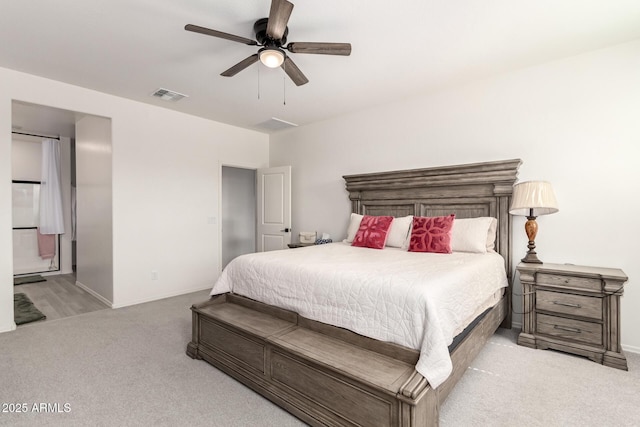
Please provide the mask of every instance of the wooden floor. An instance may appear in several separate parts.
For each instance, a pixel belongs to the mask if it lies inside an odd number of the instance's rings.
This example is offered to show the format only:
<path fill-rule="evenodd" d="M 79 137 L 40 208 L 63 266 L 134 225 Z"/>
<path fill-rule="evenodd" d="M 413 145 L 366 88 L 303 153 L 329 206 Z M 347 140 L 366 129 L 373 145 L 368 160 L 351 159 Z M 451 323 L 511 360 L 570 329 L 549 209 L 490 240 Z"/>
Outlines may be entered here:
<path fill-rule="evenodd" d="M 14 293 L 25 293 L 38 309 L 47 317 L 42 321 L 53 320 L 105 309 L 109 307 L 99 300 L 81 288 L 75 285 L 76 279 L 74 274 L 66 274 L 68 275 L 43 276 L 47 281 L 14 286 Z"/>

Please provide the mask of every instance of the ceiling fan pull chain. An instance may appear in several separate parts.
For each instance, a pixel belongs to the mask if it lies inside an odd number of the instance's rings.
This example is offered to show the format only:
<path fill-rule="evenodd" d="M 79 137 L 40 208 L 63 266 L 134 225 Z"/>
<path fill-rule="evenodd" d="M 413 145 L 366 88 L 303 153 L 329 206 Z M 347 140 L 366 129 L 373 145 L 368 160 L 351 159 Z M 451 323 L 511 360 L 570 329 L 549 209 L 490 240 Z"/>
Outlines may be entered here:
<path fill-rule="evenodd" d="M 286 80 L 284 76 L 283 77 L 283 105 L 287 106 L 286 105 Z"/>
<path fill-rule="evenodd" d="M 260 100 L 260 67 L 257 67 L 258 72 L 257 73 L 258 82 L 257 87 L 258 91 L 257 95 L 257 99 Z"/>

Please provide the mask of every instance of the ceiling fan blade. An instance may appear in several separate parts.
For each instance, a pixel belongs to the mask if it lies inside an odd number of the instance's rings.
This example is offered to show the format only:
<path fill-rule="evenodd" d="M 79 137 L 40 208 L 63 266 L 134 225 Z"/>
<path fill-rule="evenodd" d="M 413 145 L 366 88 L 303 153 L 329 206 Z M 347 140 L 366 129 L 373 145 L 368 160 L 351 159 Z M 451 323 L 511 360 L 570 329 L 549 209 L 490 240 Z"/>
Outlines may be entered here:
<path fill-rule="evenodd" d="M 268 36 L 275 40 L 281 40 L 287 27 L 287 24 L 294 6 L 293 4 L 286 0 L 272 0 L 270 11 L 268 19 L 266 32 Z"/>
<path fill-rule="evenodd" d="M 230 68 L 222 73 L 220 75 L 227 77 L 231 77 L 253 64 L 259 60 L 258 54 L 254 54 L 246 58 Z"/>
<path fill-rule="evenodd" d="M 285 72 L 297 86 L 303 85 L 309 82 L 309 81 L 306 77 L 296 65 L 289 57 L 286 57 L 285 60 L 281 66 Z"/>
<path fill-rule="evenodd" d="M 311 42 L 292 42 L 287 45 L 286 49 L 293 53 L 320 54 L 349 56 L 351 52 L 351 43 L 333 43 Z"/>
<path fill-rule="evenodd" d="M 248 45 L 258 45 L 258 43 L 254 40 L 230 34 L 207 28 L 190 24 L 185 25 L 185 30 L 203 34 L 224 39 L 241 43 Z"/>

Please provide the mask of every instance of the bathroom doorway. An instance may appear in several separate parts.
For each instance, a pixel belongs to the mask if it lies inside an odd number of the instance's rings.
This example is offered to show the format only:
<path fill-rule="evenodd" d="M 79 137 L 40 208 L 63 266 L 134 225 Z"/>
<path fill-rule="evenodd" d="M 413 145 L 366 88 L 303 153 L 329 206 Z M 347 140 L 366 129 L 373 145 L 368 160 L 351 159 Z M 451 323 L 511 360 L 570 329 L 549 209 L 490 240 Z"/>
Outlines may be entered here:
<path fill-rule="evenodd" d="M 91 234 L 82 231 L 82 223 L 87 221 L 86 210 L 77 210 L 78 190 L 86 196 L 87 191 L 82 191 L 83 182 L 100 180 L 111 183 L 111 175 L 86 177 L 87 173 L 93 174 L 94 167 L 86 167 L 87 160 L 84 147 L 85 142 L 77 140 L 76 127 L 79 122 L 85 135 L 96 129 L 102 134 L 106 134 L 103 143 L 110 148 L 101 152 L 102 158 L 107 151 L 110 171 L 111 153 L 110 119 L 85 114 L 52 107 L 17 101 L 12 101 L 12 180 L 31 183 L 31 192 L 21 188 L 16 191 L 31 194 L 33 203 L 30 207 L 23 203 L 13 213 L 14 225 L 29 219 L 32 227 L 13 231 L 14 253 L 14 294 L 25 294 L 38 309 L 50 320 L 111 307 L 109 299 L 112 294 L 112 263 L 107 259 L 101 268 L 110 270 L 97 282 L 107 283 L 109 289 L 105 292 L 95 286 L 91 263 L 81 261 L 84 255 L 78 257 L 77 248 L 91 246 Z M 55 238 L 55 259 L 43 259 L 34 225 L 38 224 L 37 198 L 33 197 L 34 190 L 42 180 L 42 141 L 46 138 L 57 140 L 60 153 L 60 178 L 64 223 L 64 232 Z M 100 209 L 110 217 L 102 222 L 111 223 L 110 192 L 107 199 L 90 200 L 95 209 Z M 86 164 L 78 178 L 77 161 Z M 101 242 L 111 242 L 111 227 Z M 33 218 L 26 218 L 28 209 Z M 91 149 L 95 148 L 95 142 L 92 138 Z"/>

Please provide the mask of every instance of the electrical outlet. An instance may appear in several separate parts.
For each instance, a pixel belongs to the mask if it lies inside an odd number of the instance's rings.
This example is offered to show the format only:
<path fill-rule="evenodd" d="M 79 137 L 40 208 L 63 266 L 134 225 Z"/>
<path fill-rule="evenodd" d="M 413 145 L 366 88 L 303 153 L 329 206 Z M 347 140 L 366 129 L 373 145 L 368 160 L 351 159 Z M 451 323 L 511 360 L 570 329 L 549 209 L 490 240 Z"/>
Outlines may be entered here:
<path fill-rule="evenodd" d="M 151 272 L 151 280 L 157 280 L 158 278 L 158 272 L 154 270 L 152 271 Z"/>

